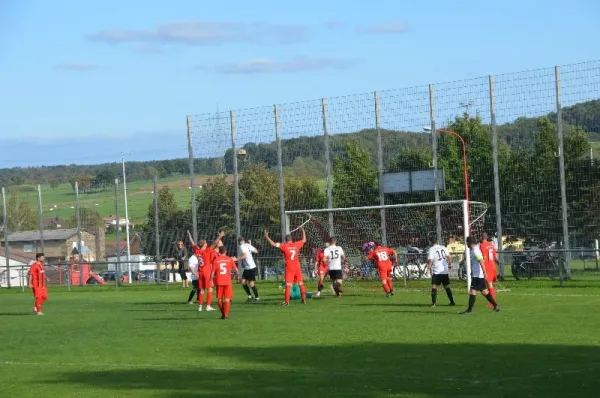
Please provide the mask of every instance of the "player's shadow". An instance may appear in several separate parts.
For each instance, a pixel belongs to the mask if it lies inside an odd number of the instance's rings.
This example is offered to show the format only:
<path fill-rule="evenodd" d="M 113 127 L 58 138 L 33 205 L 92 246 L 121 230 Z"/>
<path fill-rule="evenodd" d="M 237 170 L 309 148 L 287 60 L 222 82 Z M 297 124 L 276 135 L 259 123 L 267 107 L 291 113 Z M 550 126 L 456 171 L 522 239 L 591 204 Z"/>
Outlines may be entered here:
<path fill-rule="evenodd" d="M 394 302 L 376 303 L 348 303 L 344 304 L 352 307 L 361 306 L 370 307 L 374 306 L 391 307 L 412 307 L 423 308 L 430 307 L 430 304 L 416 303 L 406 303 L 395 301 Z"/>
<path fill-rule="evenodd" d="M 0 312 L 0 316 L 29 316 L 33 314 L 30 312 L 23 312 L 19 313 L 9 312 Z"/>
<path fill-rule="evenodd" d="M 62 369 L 45 381 L 48 385 L 67 385 L 108 396 L 126 396 L 128 390 L 135 395 L 154 395 L 164 397 L 190 397 L 197 396 L 220 397 L 381 397 L 385 396 L 472 397 L 580 397 L 595 396 L 600 385 L 597 375 L 600 370 L 600 347 L 532 344 L 435 344 L 358 343 L 342 345 L 305 344 L 257 347 L 253 346 L 209 348 L 189 354 L 204 361 L 163 363 L 159 360 L 152 364 L 133 363 L 129 369 L 125 364 L 112 369 L 86 370 L 85 365 L 78 369 Z M 475 340 L 478 332 L 474 328 L 471 334 Z M 213 363 L 212 367 L 201 364 Z"/>

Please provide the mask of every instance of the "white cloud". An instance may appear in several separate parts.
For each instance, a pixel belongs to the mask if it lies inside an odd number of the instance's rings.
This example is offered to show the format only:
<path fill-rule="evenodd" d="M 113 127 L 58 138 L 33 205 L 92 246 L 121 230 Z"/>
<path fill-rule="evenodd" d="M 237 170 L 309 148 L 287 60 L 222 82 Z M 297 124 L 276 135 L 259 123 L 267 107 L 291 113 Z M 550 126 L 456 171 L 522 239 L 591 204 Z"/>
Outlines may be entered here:
<path fill-rule="evenodd" d="M 329 69 L 345 69 L 353 66 L 360 61 L 356 59 L 328 58 L 297 57 L 287 61 L 278 61 L 265 58 L 259 58 L 240 62 L 221 65 L 217 67 L 217 71 L 227 74 L 247 74 L 270 73 L 289 73 Z"/>
<path fill-rule="evenodd" d="M 54 67 L 57 69 L 68 71 L 87 71 L 91 70 L 98 69 L 98 65 L 93 64 L 89 63 L 77 62 L 72 62 L 70 63 L 65 63 L 57 65 Z"/>
<path fill-rule="evenodd" d="M 137 43 L 181 44 L 193 46 L 226 44 L 236 42 L 262 42 L 284 44 L 308 40 L 308 30 L 306 26 L 298 25 L 277 25 L 252 23 L 217 21 L 182 21 L 166 23 L 145 29 L 125 29 L 115 28 L 103 30 L 88 37 L 92 40 L 114 44 L 138 42 Z"/>
<path fill-rule="evenodd" d="M 359 26 L 356 28 L 356 32 L 362 34 L 402 34 L 407 32 L 407 27 L 405 22 L 398 20 L 377 24 L 365 26 Z"/>

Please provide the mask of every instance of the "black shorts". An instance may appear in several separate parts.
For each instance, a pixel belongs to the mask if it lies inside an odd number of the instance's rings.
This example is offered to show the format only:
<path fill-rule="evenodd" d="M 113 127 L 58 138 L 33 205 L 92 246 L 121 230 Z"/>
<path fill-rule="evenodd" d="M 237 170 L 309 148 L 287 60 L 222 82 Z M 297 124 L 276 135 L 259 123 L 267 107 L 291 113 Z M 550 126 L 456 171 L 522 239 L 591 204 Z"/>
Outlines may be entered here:
<path fill-rule="evenodd" d="M 196 280 L 192 280 L 192 287 L 197 290 L 198 288 L 199 290 L 199 281 L 197 278 Z"/>
<path fill-rule="evenodd" d="M 486 289 L 487 287 L 486 283 L 485 278 L 474 278 L 476 277 L 472 278 L 471 283 L 470 289 L 477 291 L 482 291 Z"/>
<path fill-rule="evenodd" d="M 432 277 L 432 285 L 441 286 L 439 285 L 448 286 L 450 283 L 450 279 L 448 274 L 433 274 Z"/>
<path fill-rule="evenodd" d="M 242 279 L 248 281 L 254 281 L 256 280 L 257 268 L 254 268 L 250 269 L 244 269 L 242 275 Z"/>
<path fill-rule="evenodd" d="M 343 278 L 343 274 L 342 270 L 330 270 L 328 271 L 330 279 L 333 281 L 338 280 L 342 280 Z"/>

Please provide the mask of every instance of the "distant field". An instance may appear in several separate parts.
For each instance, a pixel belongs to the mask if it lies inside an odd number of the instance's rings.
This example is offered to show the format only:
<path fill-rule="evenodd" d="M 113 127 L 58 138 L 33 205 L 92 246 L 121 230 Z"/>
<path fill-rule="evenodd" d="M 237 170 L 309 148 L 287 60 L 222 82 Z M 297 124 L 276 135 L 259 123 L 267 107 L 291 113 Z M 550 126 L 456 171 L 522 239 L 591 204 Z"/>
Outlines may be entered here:
<path fill-rule="evenodd" d="M 53 189 L 48 185 L 42 185 L 42 198 L 44 217 L 58 217 L 64 219 L 70 219 L 75 212 L 75 196 L 71 185 L 67 183 Z M 141 224 L 146 220 L 148 209 L 153 197 L 153 180 L 131 182 L 127 184 L 127 192 L 129 216 L 133 223 Z M 95 209 L 103 217 L 108 217 L 115 214 L 114 188 L 110 188 L 102 193 L 80 194 L 80 201 L 81 207 Z M 190 199 L 189 178 L 184 176 L 175 176 L 159 180 L 158 187 L 168 186 L 174 195 L 178 205 L 182 208 L 190 208 Z M 37 209 L 37 186 L 20 186 L 21 196 L 25 197 L 32 208 Z M 119 184 L 119 214 L 124 217 L 123 185 Z M 213 176 L 196 176 L 196 184 L 201 185 Z"/>

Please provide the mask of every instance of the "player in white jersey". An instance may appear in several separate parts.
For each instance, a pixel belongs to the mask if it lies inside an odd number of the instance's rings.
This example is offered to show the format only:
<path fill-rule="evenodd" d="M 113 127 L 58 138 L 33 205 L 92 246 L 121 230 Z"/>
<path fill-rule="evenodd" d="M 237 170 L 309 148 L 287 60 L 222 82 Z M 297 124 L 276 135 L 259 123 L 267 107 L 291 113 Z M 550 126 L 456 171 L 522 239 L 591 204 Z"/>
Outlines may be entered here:
<path fill-rule="evenodd" d="M 476 295 L 479 290 L 493 306 L 493 311 L 497 312 L 501 311 L 495 300 L 487 288 L 485 276 L 486 276 L 486 272 L 484 264 L 484 258 L 474 238 L 470 236 L 467 239 L 467 246 L 470 250 L 471 268 L 471 274 L 472 278 L 469 293 L 469 305 L 467 310 L 462 313 L 464 315 L 470 315 L 476 300 Z"/>
<path fill-rule="evenodd" d="M 333 283 L 333 291 L 339 298 L 343 292 L 341 288 L 343 281 L 343 274 L 342 265 L 346 263 L 346 256 L 343 250 L 339 245 L 338 247 L 336 238 L 332 237 L 329 240 L 329 246 L 324 249 L 324 259 L 327 265 L 329 272 L 329 276 Z"/>
<path fill-rule="evenodd" d="M 199 296 L 199 276 L 198 278 L 199 261 L 202 261 L 202 259 L 199 260 L 194 254 L 188 259 L 188 268 L 191 275 L 192 285 L 192 289 L 189 295 L 188 302 L 189 304 L 193 304 L 192 300 L 195 294 Z"/>
<path fill-rule="evenodd" d="M 247 302 L 256 301 L 260 300 L 255 284 L 257 272 L 257 267 L 252 255 L 258 253 L 258 250 L 252 245 L 250 240 L 246 241 L 243 237 L 238 238 L 239 249 L 238 260 L 241 260 L 243 271 L 241 281 L 243 287 L 247 295 Z M 253 299 L 250 289 L 251 288 L 254 295 Z"/>
<path fill-rule="evenodd" d="M 444 288 L 450 301 L 450 306 L 454 306 L 455 304 L 450 286 L 449 272 L 451 268 L 452 260 L 452 256 L 447 248 L 438 242 L 437 238 L 431 239 L 432 246 L 428 252 L 428 257 L 427 266 L 432 276 L 432 287 L 431 294 L 432 302 L 431 307 L 435 307 L 437 300 L 437 287 L 443 285 Z"/>

